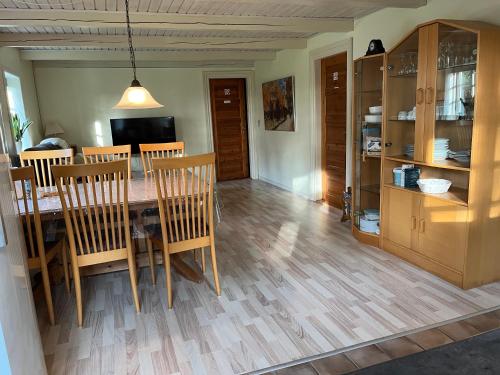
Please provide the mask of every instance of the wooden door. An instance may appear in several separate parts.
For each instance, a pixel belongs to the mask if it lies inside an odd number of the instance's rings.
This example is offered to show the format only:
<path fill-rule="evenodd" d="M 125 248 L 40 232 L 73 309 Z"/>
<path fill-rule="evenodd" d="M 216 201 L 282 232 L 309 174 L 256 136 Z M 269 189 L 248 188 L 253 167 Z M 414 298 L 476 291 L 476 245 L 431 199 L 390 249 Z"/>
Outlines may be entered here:
<path fill-rule="evenodd" d="M 414 215 L 414 194 L 403 190 L 385 187 L 384 189 L 383 210 L 384 219 L 383 220 L 383 232 L 384 238 L 398 245 L 411 249 L 414 242 L 414 234 L 417 224 L 417 218 L 418 212 Z"/>
<path fill-rule="evenodd" d="M 321 60 L 321 82 L 322 104 L 322 152 L 323 186 L 323 198 L 328 204 L 342 209 L 343 195 L 345 189 L 346 167 L 346 115 L 347 93 L 347 53 L 342 53 Z"/>
<path fill-rule="evenodd" d="M 216 175 L 218 181 L 249 178 L 248 139 L 245 87 L 245 79 L 235 78 L 237 79 L 210 79 L 211 112 L 212 118 L 214 149 L 216 153 Z"/>
<path fill-rule="evenodd" d="M 434 260 L 441 264 L 452 268 L 463 273 L 464 259 L 468 236 L 467 229 L 467 207 L 447 202 L 443 200 L 427 197 L 422 197 L 420 205 L 418 247 L 417 251 Z"/>

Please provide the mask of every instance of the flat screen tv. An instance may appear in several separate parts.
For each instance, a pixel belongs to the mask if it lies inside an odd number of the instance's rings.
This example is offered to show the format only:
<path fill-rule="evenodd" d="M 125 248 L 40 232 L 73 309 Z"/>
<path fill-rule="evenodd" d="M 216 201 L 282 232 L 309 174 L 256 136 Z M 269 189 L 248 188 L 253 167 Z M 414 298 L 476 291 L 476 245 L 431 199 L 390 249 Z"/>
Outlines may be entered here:
<path fill-rule="evenodd" d="M 136 118 L 114 119 L 110 119 L 113 145 L 122 145 L 131 144 L 132 153 L 140 153 L 139 144 L 144 143 L 154 143 L 175 142 L 176 140 L 174 116 L 166 117 Z"/>

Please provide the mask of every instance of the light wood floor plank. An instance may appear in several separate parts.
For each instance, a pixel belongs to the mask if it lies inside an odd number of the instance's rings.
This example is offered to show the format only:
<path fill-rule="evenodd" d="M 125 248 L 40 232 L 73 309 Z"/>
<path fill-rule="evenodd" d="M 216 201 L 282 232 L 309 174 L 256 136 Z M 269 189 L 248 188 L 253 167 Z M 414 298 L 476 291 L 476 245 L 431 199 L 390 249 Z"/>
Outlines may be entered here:
<path fill-rule="evenodd" d="M 218 298 L 214 293 L 211 266 L 207 263 L 206 282 L 194 284 L 173 273 L 174 309 L 167 310 L 165 275 L 162 265 L 157 267 L 157 285 L 152 287 L 149 267 L 139 270 L 139 290 L 142 307 L 141 314 L 135 314 L 128 271 L 83 278 L 84 327 L 77 328 L 74 295 L 68 295 L 63 285 L 55 287 L 54 300 L 57 324 L 50 327 L 43 303 L 37 306 L 39 324 L 50 374 L 240 374 L 361 343 L 365 341 L 419 328 L 500 305 L 500 282 L 464 291 L 387 253 L 359 243 L 351 235 L 349 223 L 339 223 L 340 211 L 309 201 L 259 181 L 242 180 L 218 184 L 218 195 L 224 204 L 222 223 L 216 227 L 216 245 L 222 296 Z M 186 254 L 186 262 L 192 262 L 192 255 Z"/>

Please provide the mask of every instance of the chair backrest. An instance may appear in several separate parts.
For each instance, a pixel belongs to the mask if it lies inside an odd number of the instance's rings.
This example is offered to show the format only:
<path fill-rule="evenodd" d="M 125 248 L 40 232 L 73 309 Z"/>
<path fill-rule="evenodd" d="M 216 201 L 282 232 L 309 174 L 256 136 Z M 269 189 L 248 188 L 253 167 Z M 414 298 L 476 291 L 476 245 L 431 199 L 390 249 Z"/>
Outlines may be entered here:
<path fill-rule="evenodd" d="M 51 165 L 69 165 L 73 164 L 74 154 L 73 149 L 68 149 L 49 150 L 31 151 L 25 151 L 20 153 L 20 159 L 22 167 L 29 166 L 34 166 L 36 175 L 36 182 L 37 186 L 42 187 L 54 186 L 55 184 L 51 170 Z"/>
<path fill-rule="evenodd" d="M 149 144 L 139 144 L 144 173 L 145 176 L 148 176 L 148 174 L 152 174 L 152 158 L 162 158 L 183 157 L 184 155 L 185 146 L 183 140 L 178 142 L 161 143 Z"/>
<path fill-rule="evenodd" d="M 126 159 L 89 165 L 57 166 L 52 167 L 62 207 L 71 251 L 78 256 L 88 257 L 109 255 L 114 250 L 123 250 L 131 247 L 130 238 L 128 203 L 128 171 Z M 89 260 L 87 264 L 83 261 L 79 261 L 79 266 L 96 263 Z M 76 183 L 81 178 L 81 184 Z"/>
<path fill-rule="evenodd" d="M 127 175 L 130 180 L 131 176 L 131 145 L 119 145 L 121 146 L 87 147 L 82 147 L 82 151 L 84 158 L 85 164 L 92 164 L 126 159 L 127 161 L 128 171 Z"/>
<path fill-rule="evenodd" d="M 45 259 L 45 253 L 42 228 L 38 204 L 35 180 L 35 171 L 33 166 L 27 166 L 29 167 L 11 168 L 10 173 L 11 179 L 14 184 L 14 190 L 15 190 L 18 212 L 24 212 L 24 215 L 19 215 L 21 226 L 25 232 L 28 259 L 40 258 Z M 27 190 L 31 188 L 31 193 Z"/>
<path fill-rule="evenodd" d="M 172 243 L 197 239 L 213 235 L 213 201 L 214 181 L 215 153 L 179 158 L 153 158 L 152 163 L 157 191 L 160 218 L 163 238 Z"/>

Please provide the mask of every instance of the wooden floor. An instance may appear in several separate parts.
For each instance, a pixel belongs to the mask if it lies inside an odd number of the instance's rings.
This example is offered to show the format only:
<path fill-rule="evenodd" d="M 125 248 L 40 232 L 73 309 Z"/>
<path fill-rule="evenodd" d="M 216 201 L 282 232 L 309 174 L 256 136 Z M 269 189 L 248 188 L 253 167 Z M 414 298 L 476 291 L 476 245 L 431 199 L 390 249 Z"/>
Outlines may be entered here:
<path fill-rule="evenodd" d="M 217 246 L 222 295 L 218 299 L 212 289 L 212 274 L 206 273 L 208 283 L 195 284 L 175 276 L 173 285 L 174 295 L 174 309 L 167 310 L 164 272 L 158 266 L 159 278 L 157 287 L 151 286 L 149 269 L 141 269 L 139 286 L 143 312 L 137 315 L 134 310 L 127 271 L 87 278 L 84 282 L 84 328 L 77 328 L 74 299 L 66 294 L 64 287 L 57 287 L 55 299 L 57 325 L 50 327 L 44 317 L 44 305 L 38 307 L 47 365 L 51 374 L 238 374 L 265 368 L 433 324 L 500 305 L 500 282 L 469 291 L 463 291 L 382 251 L 359 244 L 351 235 L 349 225 L 338 222 L 340 213 L 258 181 L 243 180 L 218 184 L 218 193 L 223 202 L 223 220 L 217 229 Z"/>

